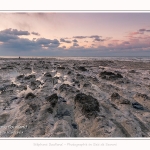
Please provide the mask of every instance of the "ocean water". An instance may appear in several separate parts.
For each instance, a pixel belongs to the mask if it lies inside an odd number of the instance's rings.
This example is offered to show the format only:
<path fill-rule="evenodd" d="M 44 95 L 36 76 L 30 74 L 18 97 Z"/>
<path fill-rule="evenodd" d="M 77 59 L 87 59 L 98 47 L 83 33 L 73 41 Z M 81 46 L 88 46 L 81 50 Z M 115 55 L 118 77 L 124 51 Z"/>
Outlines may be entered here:
<path fill-rule="evenodd" d="M 128 56 L 130 57 L 50 57 L 46 56 L 48 57 L 32 56 L 21 56 L 21 58 L 34 59 L 38 59 L 36 58 L 42 59 L 46 59 L 50 58 L 51 59 L 66 60 L 113 60 L 128 61 L 139 61 L 150 62 L 150 57 L 145 57 L 147 56 L 141 57 L 143 56 L 134 57 Z M 18 56 L 0 56 L 0 61 L 2 58 L 2 60 L 6 58 L 7 60 L 7 58 L 14 59 L 18 58 Z"/>

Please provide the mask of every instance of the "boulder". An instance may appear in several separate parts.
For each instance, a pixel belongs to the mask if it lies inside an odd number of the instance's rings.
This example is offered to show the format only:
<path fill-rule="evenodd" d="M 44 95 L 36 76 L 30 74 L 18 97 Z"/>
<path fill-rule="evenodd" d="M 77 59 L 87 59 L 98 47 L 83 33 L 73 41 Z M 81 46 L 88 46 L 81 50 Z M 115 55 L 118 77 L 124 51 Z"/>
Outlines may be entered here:
<path fill-rule="evenodd" d="M 97 112 L 101 111 L 100 110 L 99 108 L 99 104 L 97 100 L 98 99 L 96 99 L 89 95 L 87 95 L 83 93 L 80 93 L 76 95 L 74 101 L 76 106 L 78 106 L 82 108 L 81 110 L 84 115 L 88 118 L 92 117 L 93 116 L 97 117 L 95 116 L 97 116 Z"/>
<path fill-rule="evenodd" d="M 51 106 L 54 107 L 55 107 L 58 101 L 58 97 L 57 94 L 52 94 L 52 95 L 45 98 L 49 103 L 50 101 Z"/>
<path fill-rule="evenodd" d="M 119 73 L 116 73 L 116 74 L 112 72 L 105 71 L 100 73 L 100 77 L 103 79 L 110 80 L 116 80 L 124 77 Z"/>
<path fill-rule="evenodd" d="M 31 99 L 37 97 L 32 93 L 31 92 L 29 93 L 25 96 L 25 99 Z"/>

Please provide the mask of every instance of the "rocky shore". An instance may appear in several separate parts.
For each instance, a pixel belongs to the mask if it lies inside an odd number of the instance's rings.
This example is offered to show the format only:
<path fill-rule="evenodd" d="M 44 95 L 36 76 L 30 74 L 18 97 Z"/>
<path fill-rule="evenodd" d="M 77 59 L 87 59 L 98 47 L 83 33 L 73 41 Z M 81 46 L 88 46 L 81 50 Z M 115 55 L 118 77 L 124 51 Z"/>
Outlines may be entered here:
<path fill-rule="evenodd" d="M 50 58 L 20 58 L 1 58 L 0 61 L 0 137 L 150 137 L 150 62 L 117 60 L 78 60 Z"/>

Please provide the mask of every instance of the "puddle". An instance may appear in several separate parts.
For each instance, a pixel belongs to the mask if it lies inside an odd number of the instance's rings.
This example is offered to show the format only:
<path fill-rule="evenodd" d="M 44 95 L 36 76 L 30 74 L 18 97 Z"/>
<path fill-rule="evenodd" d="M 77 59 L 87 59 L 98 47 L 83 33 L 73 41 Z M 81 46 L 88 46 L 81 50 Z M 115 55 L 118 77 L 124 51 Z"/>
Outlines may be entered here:
<path fill-rule="evenodd" d="M 11 79 L 11 81 L 14 77 L 15 79 L 17 75 L 18 76 L 20 73 L 15 70 L 8 72 L 2 72 L 1 75 L 4 80 L 9 79 Z"/>

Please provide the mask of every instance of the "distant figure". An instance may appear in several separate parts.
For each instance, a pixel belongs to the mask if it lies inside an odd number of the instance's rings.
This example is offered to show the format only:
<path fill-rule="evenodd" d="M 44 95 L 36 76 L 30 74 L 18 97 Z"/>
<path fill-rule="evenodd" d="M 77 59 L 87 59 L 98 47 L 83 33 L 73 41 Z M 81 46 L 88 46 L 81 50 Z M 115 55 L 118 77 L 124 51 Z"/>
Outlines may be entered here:
<path fill-rule="evenodd" d="M 20 60 L 20 55 L 19 58 Z"/>

